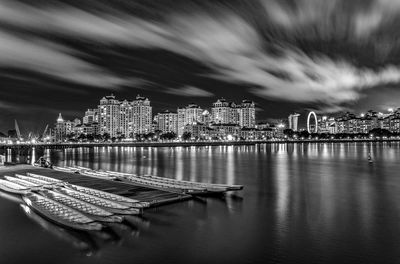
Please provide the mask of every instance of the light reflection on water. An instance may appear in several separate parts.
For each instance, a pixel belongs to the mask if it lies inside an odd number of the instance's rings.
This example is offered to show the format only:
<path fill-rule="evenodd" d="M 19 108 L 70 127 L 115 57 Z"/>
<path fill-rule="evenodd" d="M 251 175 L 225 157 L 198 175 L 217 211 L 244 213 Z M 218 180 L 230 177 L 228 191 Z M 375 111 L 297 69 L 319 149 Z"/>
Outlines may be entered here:
<path fill-rule="evenodd" d="M 112 170 L 141 174 L 151 174 L 178 179 L 218 183 L 245 184 L 245 191 L 221 198 L 204 198 L 153 209 L 145 213 L 150 227 L 141 232 L 139 237 L 123 240 L 120 244 L 98 249 L 104 258 L 76 258 L 73 263 L 110 263 L 105 260 L 120 262 L 157 263 L 167 261 L 177 263 L 207 262 L 256 263 L 400 263 L 400 178 L 398 172 L 400 168 L 400 143 L 327 143 L 323 144 L 279 144 L 247 146 L 189 147 L 164 148 L 130 147 L 125 148 L 105 147 L 53 150 L 35 150 L 36 159 L 44 154 L 57 165 L 66 166 L 78 165 L 95 169 Z M 50 252 L 46 253 L 62 264 L 62 256 L 73 254 L 73 248 L 66 247 L 56 256 Z M 19 228 L 11 233 L 2 228 L 4 218 L 0 223 L 0 237 L 18 237 Z M 19 219 L 9 206 L 4 210 L 0 205 L 0 215 L 7 213 Z M 48 236 L 39 244 L 51 246 L 52 238 Z M 375 162 L 370 165 L 366 159 L 370 151 Z M 7 241 L 0 250 L 0 255 L 7 247 Z M 24 225 L 23 220 L 18 220 L 19 225 Z"/>

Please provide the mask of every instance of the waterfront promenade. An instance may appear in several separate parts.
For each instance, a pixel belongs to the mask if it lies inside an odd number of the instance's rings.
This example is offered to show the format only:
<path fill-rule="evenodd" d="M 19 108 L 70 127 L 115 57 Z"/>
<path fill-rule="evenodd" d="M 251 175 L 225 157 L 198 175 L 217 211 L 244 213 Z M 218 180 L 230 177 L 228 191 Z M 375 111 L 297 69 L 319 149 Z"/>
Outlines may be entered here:
<path fill-rule="evenodd" d="M 268 144 L 282 144 L 305 143 L 331 143 L 364 142 L 399 142 L 400 138 L 370 139 L 309 139 L 297 140 L 289 139 L 263 140 L 241 141 L 181 141 L 143 142 L 84 142 L 50 143 L 20 143 L 8 144 L 0 143 L 0 149 L 20 149 L 36 147 L 37 148 L 62 149 L 67 148 L 94 147 L 179 147 L 202 146 L 227 146 L 238 145 L 236 146 L 245 145 Z"/>

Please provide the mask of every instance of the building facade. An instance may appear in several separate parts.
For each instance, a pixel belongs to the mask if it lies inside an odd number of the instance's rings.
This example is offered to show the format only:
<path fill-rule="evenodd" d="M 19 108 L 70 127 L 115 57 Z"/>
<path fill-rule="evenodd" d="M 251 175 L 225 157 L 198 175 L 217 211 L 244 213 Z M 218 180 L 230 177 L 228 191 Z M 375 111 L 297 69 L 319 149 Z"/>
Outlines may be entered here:
<path fill-rule="evenodd" d="M 161 113 L 158 113 L 155 118 L 157 125 L 157 130 L 161 131 L 161 133 L 169 133 L 171 132 L 177 134 L 178 132 L 178 115 L 177 113 L 169 112 L 168 110 Z"/>
<path fill-rule="evenodd" d="M 151 107 L 149 99 L 138 95 L 135 100 L 132 101 L 132 130 L 133 134 L 146 134 L 152 132 L 152 107 Z"/>
<path fill-rule="evenodd" d="M 98 109 L 87 109 L 89 110 L 85 111 L 85 114 L 83 118 L 83 124 L 91 124 L 97 122 L 98 122 Z"/>
<path fill-rule="evenodd" d="M 298 131 L 298 121 L 300 114 L 294 113 L 295 114 L 290 114 L 288 118 L 289 128 L 290 129 L 294 131 Z"/>
<path fill-rule="evenodd" d="M 237 124 L 238 122 L 238 111 L 237 107 L 234 102 L 229 102 L 222 98 L 217 100 L 217 102 L 213 103 L 213 107 L 211 108 L 212 122 L 215 124 Z"/>
<path fill-rule="evenodd" d="M 119 136 L 120 118 L 120 101 L 116 100 L 114 95 L 109 95 L 111 96 L 106 96 L 101 99 L 98 107 L 99 119 L 100 133 L 101 135 L 108 134 L 111 138 Z"/>
<path fill-rule="evenodd" d="M 238 109 L 239 117 L 239 123 L 240 127 L 253 128 L 254 128 L 256 123 L 255 114 L 255 103 L 251 101 L 247 100 L 243 100 L 242 103 Z"/>
<path fill-rule="evenodd" d="M 184 132 L 185 128 L 185 126 L 191 124 L 202 123 L 203 115 L 202 115 L 204 111 L 201 107 L 195 104 L 189 104 L 189 105 L 183 108 L 178 108 L 177 112 L 178 120 L 178 136 L 182 136 Z"/>

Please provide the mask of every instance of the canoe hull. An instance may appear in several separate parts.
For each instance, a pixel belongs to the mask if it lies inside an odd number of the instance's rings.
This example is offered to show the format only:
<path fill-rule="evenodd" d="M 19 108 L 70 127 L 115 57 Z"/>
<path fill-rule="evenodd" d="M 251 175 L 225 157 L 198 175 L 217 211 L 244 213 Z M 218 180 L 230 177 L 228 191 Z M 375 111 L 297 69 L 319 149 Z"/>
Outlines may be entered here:
<path fill-rule="evenodd" d="M 89 231 L 93 231 L 100 230 L 104 227 L 100 224 L 95 222 L 85 223 L 74 223 L 58 217 L 53 216 L 50 212 L 39 207 L 26 196 L 24 196 L 23 199 L 26 204 L 36 212 L 48 220 L 54 223 L 62 226 L 67 228 L 80 230 Z"/>

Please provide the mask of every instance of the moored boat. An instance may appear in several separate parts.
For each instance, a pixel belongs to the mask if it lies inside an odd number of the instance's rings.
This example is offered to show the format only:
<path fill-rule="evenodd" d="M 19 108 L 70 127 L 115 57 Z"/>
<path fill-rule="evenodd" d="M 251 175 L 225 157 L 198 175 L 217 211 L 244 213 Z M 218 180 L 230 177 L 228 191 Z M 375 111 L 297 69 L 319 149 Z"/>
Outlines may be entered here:
<path fill-rule="evenodd" d="M 114 176 L 104 173 L 97 172 L 93 171 L 83 170 L 78 172 L 82 175 L 83 175 L 97 178 L 109 180 L 114 180 L 118 178 L 119 177 Z"/>
<path fill-rule="evenodd" d="M 145 207 L 148 205 L 137 200 L 122 196 L 90 188 L 71 184 L 67 184 L 66 187 L 80 192 L 95 196 L 101 198 L 105 199 L 125 205 L 132 207 L 136 207 L 140 208 Z"/>
<path fill-rule="evenodd" d="M 106 171 L 112 175 L 114 175 L 124 177 L 132 177 L 140 179 L 151 180 L 162 183 L 174 184 L 184 186 L 186 186 L 204 188 L 208 189 L 210 191 L 214 190 L 217 191 L 228 191 L 241 190 L 243 189 L 243 185 L 236 185 L 222 184 L 206 183 L 190 181 L 172 179 L 170 178 L 161 177 L 152 175 L 147 175 L 141 176 L 133 174 L 128 173 L 124 173 L 111 171 Z"/>
<path fill-rule="evenodd" d="M 15 174 L 15 178 L 16 177 L 23 180 L 36 184 L 43 187 L 52 187 L 53 185 L 53 184 L 46 181 L 35 178 L 32 177 L 19 174 Z"/>
<path fill-rule="evenodd" d="M 53 166 L 52 169 L 56 170 L 57 171 L 72 173 L 78 173 L 78 170 L 74 169 L 73 169 L 66 167 Z"/>
<path fill-rule="evenodd" d="M 54 190 L 56 191 L 88 203 L 92 204 L 110 212 L 117 214 L 128 214 L 137 215 L 142 214 L 142 209 L 140 208 L 135 208 L 112 201 L 95 196 L 75 190 L 73 189 L 61 187 Z"/>
<path fill-rule="evenodd" d="M 166 183 L 149 180 L 135 177 L 131 177 L 127 176 L 128 177 L 124 177 L 124 180 L 134 183 L 134 184 L 146 187 L 156 188 L 169 191 L 182 193 L 193 194 L 205 194 L 209 191 L 205 188 L 198 187 L 196 186 L 192 187 L 186 186 L 182 186 L 175 184 Z"/>
<path fill-rule="evenodd" d="M 79 212 L 58 202 L 51 199 L 38 194 L 32 193 L 27 193 L 23 198 L 26 204 L 45 217 L 50 220 L 61 225 L 72 228 L 82 230 L 102 230 L 102 225 L 94 220 Z"/>
<path fill-rule="evenodd" d="M 48 182 L 50 184 L 60 185 L 64 184 L 64 182 L 60 180 L 53 178 L 37 174 L 31 173 L 26 173 L 26 175 L 43 181 L 46 182 Z"/>
<path fill-rule="evenodd" d="M 12 182 L 6 180 L 0 179 L 0 189 L 7 192 L 17 194 L 26 194 L 30 192 L 30 189 L 22 185 Z"/>
<path fill-rule="evenodd" d="M 57 192 L 49 190 L 43 190 L 41 194 L 62 204 L 66 205 L 87 215 L 91 218 L 98 221 L 107 222 L 122 222 L 123 218 L 107 211 L 94 205 L 77 199 L 62 193 Z"/>
<path fill-rule="evenodd" d="M 151 176 L 145 175 L 147 176 L 128 176 L 126 177 L 140 180 L 149 181 L 163 185 L 167 187 L 176 188 L 178 189 L 197 191 L 201 190 L 211 192 L 224 192 L 228 191 L 228 188 L 224 186 L 216 186 L 209 184 L 205 184 L 190 182 L 184 182 L 176 180 L 169 179 L 158 177 Z"/>
<path fill-rule="evenodd" d="M 13 182 L 17 184 L 21 185 L 34 191 L 34 190 L 38 190 L 42 188 L 41 185 L 40 185 L 27 181 L 14 177 L 8 176 L 4 176 L 5 179 L 11 182 Z"/>
<path fill-rule="evenodd" d="M 21 199 L 20 206 L 28 218 L 39 225 L 44 229 L 54 235 L 58 238 L 69 243 L 80 250 L 84 251 L 86 255 L 92 255 L 97 250 L 97 246 L 95 242 L 87 234 L 76 232 L 73 230 L 69 230 L 48 220 L 34 211 L 27 205 Z M 101 232 L 100 230 L 96 232 Z"/>

